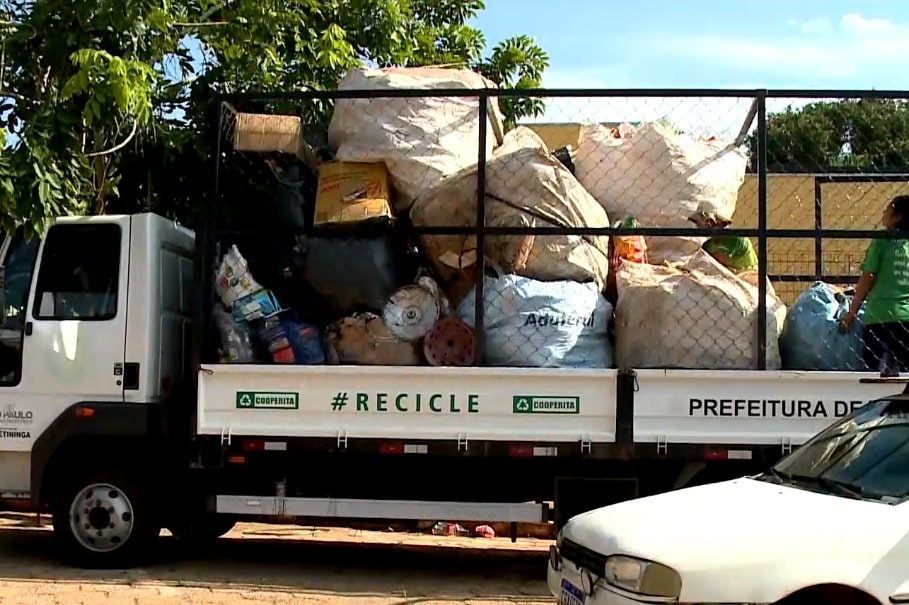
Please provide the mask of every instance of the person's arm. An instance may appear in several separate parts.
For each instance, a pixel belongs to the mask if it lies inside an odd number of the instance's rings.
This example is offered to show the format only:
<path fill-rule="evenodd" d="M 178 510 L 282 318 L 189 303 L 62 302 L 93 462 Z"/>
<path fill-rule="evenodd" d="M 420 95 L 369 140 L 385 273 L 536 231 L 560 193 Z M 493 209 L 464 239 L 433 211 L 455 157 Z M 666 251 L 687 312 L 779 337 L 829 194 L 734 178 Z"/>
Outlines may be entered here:
<path fill-rule="evenodd" d="M 881 257 L 880 240 L 874 240 L 869 246 L 861 266 L 861 274 L 855 288 L 855 292 L 847 315 L 854 319 L 875 283 L 877 275 L 880 269 Z"/>
<path fill-rule="evenodd" d="M 876 274 L 863 271 L 856 285 L 854 295 L 849 309 L 848 314 L 855 317 L 860 309 L 866 298 L 873 286 L 876 279 Z"/>

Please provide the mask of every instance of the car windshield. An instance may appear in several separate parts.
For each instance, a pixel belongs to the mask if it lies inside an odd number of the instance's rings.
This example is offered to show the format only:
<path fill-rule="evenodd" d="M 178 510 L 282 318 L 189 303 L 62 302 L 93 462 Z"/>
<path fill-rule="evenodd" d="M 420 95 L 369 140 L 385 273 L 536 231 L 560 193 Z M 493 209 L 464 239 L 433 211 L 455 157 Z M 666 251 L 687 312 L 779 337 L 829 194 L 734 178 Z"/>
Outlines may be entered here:
<path fill-rule="evenodd" d="M 799 488 L 820 491 L 843 497 L 873 500 L 894 504 L 901 502 L 909 496 L 909 399 L 895 398 L 870 403 L 817 435 L 772 467 L 761 479 L 783 483 Z"/>

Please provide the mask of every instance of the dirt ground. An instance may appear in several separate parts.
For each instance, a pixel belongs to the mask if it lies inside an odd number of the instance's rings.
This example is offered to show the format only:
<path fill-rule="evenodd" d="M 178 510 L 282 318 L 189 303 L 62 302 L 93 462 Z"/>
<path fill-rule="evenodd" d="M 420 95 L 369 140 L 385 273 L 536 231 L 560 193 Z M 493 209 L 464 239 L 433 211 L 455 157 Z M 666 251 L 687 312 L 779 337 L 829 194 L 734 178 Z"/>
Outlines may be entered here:
<path fill-rule="evenodd" d="M 138 569 L 99 572 L 62 567 L 54 558 L 54 543 L 46 522 L 37 528 L 34 515 L 0 512 L 0 605 L 165 604 L 305 604 L 322 603 L 363 605 L 461 603 L 481 605 L 552 603 L 544 581 L 549 541 L 524 538 L 513 544 L 507 539 L 460 538 L 390 532 L 371 532 L 348 529 L 242 524 L 208 552 L 192 554 L 182 551 L 178 543 L 163 536 L 150 566 Z"/>

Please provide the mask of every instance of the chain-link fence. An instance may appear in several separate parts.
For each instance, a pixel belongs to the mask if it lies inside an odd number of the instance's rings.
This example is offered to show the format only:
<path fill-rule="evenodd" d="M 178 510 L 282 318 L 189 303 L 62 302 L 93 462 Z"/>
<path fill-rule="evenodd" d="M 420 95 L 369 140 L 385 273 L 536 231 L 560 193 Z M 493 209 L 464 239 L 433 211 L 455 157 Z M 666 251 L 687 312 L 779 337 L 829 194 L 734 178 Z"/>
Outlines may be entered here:
<path fill-rule="evenodd" d="M 216 191 L 204 232 L 206 267 L 215 267 L 214 289 L 223 304 L 215 305 L 210 342 L 227 361 L 242 362 L 597 368 L 873 370 L 909 359 L 909 251 L 903 247 L 900 196 L 909 192 L 909 146 L 894 126 L 906 110 L 897 93 L 779 93 L 772 91 L 538 91 L 547 109 L 540 119 L 513 122 L 499 110 L 499 97 L 518 93 L 493 90 L 385 89 L 226 99 L 220 115 Z M 875 276 L 859 283 L 863 269 Z"/>

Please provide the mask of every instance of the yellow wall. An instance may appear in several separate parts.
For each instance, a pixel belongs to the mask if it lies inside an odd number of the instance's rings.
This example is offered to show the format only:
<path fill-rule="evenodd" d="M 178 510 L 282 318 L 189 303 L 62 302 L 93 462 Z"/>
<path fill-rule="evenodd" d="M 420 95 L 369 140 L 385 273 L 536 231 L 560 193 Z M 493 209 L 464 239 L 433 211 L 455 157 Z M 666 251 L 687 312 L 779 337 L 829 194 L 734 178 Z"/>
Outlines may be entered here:
<path fill-rule="evenodd" d="M 822 188 L 822 224 L 824 228 L 865 230 L 878 228 L 882 211 L 887 202 L 897 194 L 909 194 L 909 183 L 823 183 Z M 768 229 L 814 229 L 814 177 L 810 175 L 768 175 Z M 783 275 L 814 274 L 815 261 L 814 239 L 778 239 L 768 241 L 768 270 L 770 274 Z M 857 275 L 869 240 L 841 239 L 824 239 L 822 246 L 822 268 L 825 275 Z M 734 220 L 735 227 L 757 228 L 757 177 L 748 174 L 739 194 Z M 789 304 L 808 284 L 779 283 L 774 286 L 783 299 Z"/>
<path fill-rule="evenodd" d="M 525 125 L 537 133 L 543 140 L 550 150 L 556 150 L 569 145 L 576 149 L 580 144 L 582 123 L 531 123 Z M 602 125 L 608 128 L 615 128 L 619 124 L 603 122 Z"/>
<path fill-rule="evenodd" d="M 569 145 L 576 149 L 581 137 L 581 124 L 573 123 L 557 123 L 547 124 L 542 123 L 538 124 L 526 124 L 542 138 L 550 150 L 556 150 Z"/>

